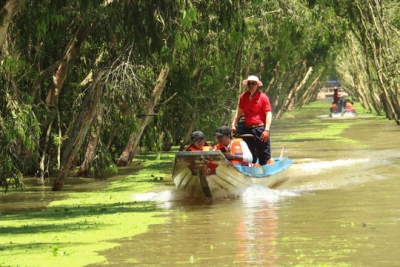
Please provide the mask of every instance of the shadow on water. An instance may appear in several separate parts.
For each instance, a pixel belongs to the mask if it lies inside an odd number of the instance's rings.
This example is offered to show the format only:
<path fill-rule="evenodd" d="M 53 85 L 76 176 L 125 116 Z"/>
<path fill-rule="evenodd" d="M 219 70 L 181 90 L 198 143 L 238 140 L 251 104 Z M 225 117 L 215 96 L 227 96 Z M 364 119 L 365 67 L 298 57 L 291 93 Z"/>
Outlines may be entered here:
<path fill-rule="evenodd" d="M 18 213 L 15 209 L 11 212 L 3 213 L 2 220 L 5 224 L 0 229 L 0 234 L 3 238 L 3 241 L 7 241 L 7 251 L 24 251 L 29 249 L 42 250 L 48 250 L 53 247 L 58 240 L 49 242 L 31 242 L 27 243 L 13 242 L 20 235 L 36 235 L 40 241 L 40 236 L 48 234 L 56 235 L 61 232 L 66 232 L 70 235 L 81 235 L 83 230 L 85 232 L 103 233 L 109 231 L 110 227 L 115 227 L 115 222 L 104 223 L 104 220 L 98 220 L 99 216 L 120 214 L 120 216 L 143 213 L 154 213 L 154 211 L 161 210 L 153 203 L 147 203 L 132 201 L 129 202 L 108 204 L 99 204 L 87 205 L 83 204 L 65 205 L 57 207 L 47 207 L 46 212 L 30 210 L 30 212 Z M 78 239 L 82 242 L 68 242 L 68 246 L 87 246 L 89 241 Z M 13 226 L 12 221 L 27 222 L 21 225 Z"/>
<path fill-rule="evenodd" d="M 94 228 L 98 229 L 105 225 L 103 224 L 97 224 L 92 222 L 88 222 L 89 218 L 94 216 L 120 213 L 132 213 L 153 212 L 160 209 L 153 203 L 147 203 L 132 201 L 131 202 L 121 203 L 94 205 L 67 205 L 55 208 L 55 207 L 48 208 L 48 212 L 45 213 L 41 212 L 34 212 L 19 214 L 5 216 L 1 219 L 4 221 L 11 221 L 17 218 L 19 220 L 26 220 L 31 223 L 18 227 L 8 226 L 0 228 L 0 234 L 13 233 L 13 235 L 43 232 L 57 232 L 61 229 L 68 231 L 81 231 L 83 228 L 87 230 Z M 49 220 L 54 221 L 66 218 L 78 219 L 73 223 L 66 223 L 63 220 L 61 224 L 53 223 L 50 225 L 45 225 L 41 224 L 36 226 L 32 221 L 39 220 Z"/>
<path fill-rule="evenodd" d="M 51 201 L 62 199 L 66 197 L 66 193 L 71 192 L 84 192 L 100 190 L 106 187 L 105 182 L 94 182 L 94 179 L 84 179 L 75 177 L 77 178 L 67 178 L 62 192 L 52 192 L 52 185 L 54 181 L 54 178 L 46 179 L 47 181 L 45 185 L 41 185 L 39 180 L 35 178 L 24 178 L 24 191 L 9 191 L 8 194 L 0 193 L 0 214 L 6 214 L 30 211 L 42 210 L 46 208 Z"/>
<path fill-rule="evenodd" d="M 49 203 L 56 200 L 60 200 L 66 197 L 69 192 L 95 192 L 106 188 L 113 181 L 124 178 L 129 174 L 136 172 L 141 167 L 139 162 L 135 162 L 135 163 L 125 167 L 120 167 L 117 175 L 107 174 L 103 176 L 104 179 L 73 177 L 67 177 L 64 181 L 63 191 L 54 192 L 52 189 L 55 179 L 55 177 L 46 178 L 43 185 L 39 179 L 32 177 L 25 177 L 23 181 L 25 183 L 22 191 L 18 189 L 10 188 L 8 194 L 4 194 L 4 192 L 0 192 L 0 214 L 11 214 L 30 211 L 38 211 L 46 209 Z M 123 191 L 130 188 L 121 188 L 116 189 L 116 191 Z M 139 182 L 147 182 L 149 181 L 137 181 Z"/>

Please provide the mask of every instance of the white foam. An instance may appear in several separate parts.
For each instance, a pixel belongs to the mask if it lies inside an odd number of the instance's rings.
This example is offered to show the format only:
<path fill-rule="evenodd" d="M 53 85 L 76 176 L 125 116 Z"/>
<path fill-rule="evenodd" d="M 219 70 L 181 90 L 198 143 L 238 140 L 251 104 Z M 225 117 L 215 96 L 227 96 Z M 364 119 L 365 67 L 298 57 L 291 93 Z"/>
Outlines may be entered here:
<path fill-rule="evenodd" d="M 334 169 L 335 168 L 359 164 L 368 162 L 371 160 L 368 158 L 361 158 L 359 159 L 341 159 L 333 161 L 315 161 L 303 163 L 295 164 L 292 165 L 291 168 L 294 172 L 299 171 L 307 172 L 309 174 L 315 174 L 319 173 L 324 170 Z"/>
<path fill-rule="evenodd" d="M 184 199 L 188 197 L 188 192 L 181 190 L 174 189 L 172 190 L 167 190 L 159 192 L 151 192 L 139 194 L 135 194 L 130 197 L 134 200 L 139 201 L 145 201 L 164 202 L 177 200 L 181 200 Z"/>
<path fill-rule="evenodd" d="M 260 200 L 272 203 L 276 202 L 286 197 L 291 197 L 300 195 L 299 192 L 292 190 L 276 190 L 272 189 L 259 185 L 252 185 L 250 187 L 232 192 L 228 194 L 224 191 L 216 192 L 213 195 L 212 201 L 226 201 L 236 199 L 243 199 L 246 203 L 255 202 Z M 191 202 L 197 200 L 189 195 L 189 192 L 182 190 L 174 189 L 172 190 L 167 190 L 159 192 L 151 192 L 139 194 L 135 194 L 130 197 L 136 201 L 148 201 L 161 202 L 168 206 L 167 203 L 170 202 L 180 201 Z M 205 200 L 204 196 L 202 199 Z"/>
<path fill-rule="evenodd" d="M 297 196 L 300 194 L 299 193 L 292 190 L 277 190 L 266 187 L 259 185 L 252 185 L 244 190 L 242 195 L 241 196 L 242 199 L 246 201 L 257 200 L 263 200 L 269 202 L 276 202 L 285 197 L 292 197 Z"/>

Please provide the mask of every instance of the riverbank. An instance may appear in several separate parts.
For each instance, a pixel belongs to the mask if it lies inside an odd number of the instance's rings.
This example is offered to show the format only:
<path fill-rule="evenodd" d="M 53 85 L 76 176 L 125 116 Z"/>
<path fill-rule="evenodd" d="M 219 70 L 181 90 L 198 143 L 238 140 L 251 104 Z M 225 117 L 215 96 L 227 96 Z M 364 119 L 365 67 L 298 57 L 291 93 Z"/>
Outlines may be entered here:
<path fill-rule="evenodd" d="M 148 225 L 162 223 L 165 220 L 157 216 L 160 212 L 152 202 L 137 202 L 131 197 L 135 194 L 149 191 L 156 186 L 163 187 L 166 179 L 171 175 L 163 171 L 172 169 L 174 152 L 164 153 L 158 154 L 146 154 L 138 156 L 133 163 L 121 169 L 119 174 L 105 181 L 83 182 L 66 184 L 63 192 L 52 192 L 50 183 L 46 187 L 32 185 L 28 185 L 24 192 L 10 190 L 9 194 L 0 196 L 2 204 L 0 230 L 0 266 L 83 266 L 107 260 L 95 252 L 118 246 L 118 244 L 108 241 L 125 237 L 129 237 L 146 232 Z M 71 176 L 68 180 L 79 179 Z"/>

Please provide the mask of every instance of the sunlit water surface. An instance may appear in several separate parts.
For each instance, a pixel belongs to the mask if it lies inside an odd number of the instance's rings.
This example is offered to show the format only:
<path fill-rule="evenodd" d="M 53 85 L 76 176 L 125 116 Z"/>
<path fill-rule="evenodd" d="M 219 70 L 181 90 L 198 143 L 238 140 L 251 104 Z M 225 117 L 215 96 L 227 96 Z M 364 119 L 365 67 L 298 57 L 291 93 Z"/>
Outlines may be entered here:
<path fill-rule="evenodd" d="M 114 249 L 101 252 L 107 259 L 103 266 L 400 266 L 400 255 L 398 251 L 400 236 L 400 212 L 399 175 L 400 171 L 399 128 L 394 122 L 358 118 L 356 125 L 342 133 L 340 137 L 352 142 L 330 141 L 299 141 L 286 144 L 286 155 L 293 159 L 294 163 L 290 168 L 290 177 L 288 181 L 277 188 L 271 189 L 260 186 L 253 186 L 240 193 L 240 197 L 233 199 L 214 199 L 211 203 L 189 199 L 184 192 L 177 191 L 171 186 L 155 192 L 131 196 L 135 200 L 156 201 L 164 211 L 163 216 L 167 219 L 167 223 L 162 225 L 151 225 L 147 233 L 132 237 L 114 241 L 122 244 Z M 275 122 L 273 130 L 295 132 L 297 119 Z M 276 144 L 275 151 L 279 151 L 282 144 Z M 332 119 L 332 123 L 341 123 Z M 301 131 L 308 131 L 302 127 Z"/>

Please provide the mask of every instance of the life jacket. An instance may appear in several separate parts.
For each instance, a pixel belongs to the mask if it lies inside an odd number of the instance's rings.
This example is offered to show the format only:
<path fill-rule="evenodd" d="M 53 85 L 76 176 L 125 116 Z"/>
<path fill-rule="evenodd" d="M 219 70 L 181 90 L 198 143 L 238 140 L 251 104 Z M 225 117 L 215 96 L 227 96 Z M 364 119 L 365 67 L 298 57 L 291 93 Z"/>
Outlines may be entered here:
<path fill-rule="evenodd" d="M 216 144 L 218 145 L 214 146 L 213 150 L 221 150 L 227 152 L 229 152 L 229 148 L 227 146 L 220 144 Z"/>
<path fill-rule="evenodd" d="M 350 103 L 352 102 L 347 102 L 346 105 L 346 111 L 351 111 L 355 110 L 355 107 Z"/>
<path fill-rule="evenodd" d="M 337 105 L 336 104 L 332 104 L 331 111 L 332 112 L 337 112 Z"/>
<path fill-rule="evenodd" d="M 218 145 L 214 146 L 214 150 L 220 150 L 224 152 L 228 152 L 232 154 L 233 155 L 239 155 L 243 156 L 242 150 L 241 148 L 240 141 L 243 140 L 239 138 L 235 138 L 228 147 L 224 145 L 220 144 L 216 144 Z M 230 162 L 234 165 L 242 165 L 242 162 L 238 160 L 230 160 Z"/>
<path fill-rule="evenodd" d="M 239 155 L 243 157 L 243 153 L 242 148 L 240 142 L 244 139 L 239 138 L 235 138 L 231 143 L 231 154 L 235 156 L 239 156 Z M 231 160 L 232 164 L 235 165 L 242 165 L 242 161 L 236 160 Z"/>
<path fill-rule="evenodd" d="M 205 146 L 204 144 L 203 150 L 198 149 L 194 144 L 190 144 L 187 148 L 186 151 L 190 151 L 194 152 L 199 151 L 209 151 L 210 146 L 206 143 L 205 142 Z"/>

